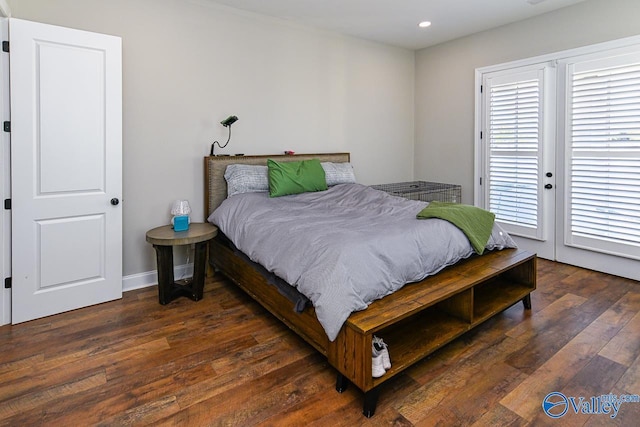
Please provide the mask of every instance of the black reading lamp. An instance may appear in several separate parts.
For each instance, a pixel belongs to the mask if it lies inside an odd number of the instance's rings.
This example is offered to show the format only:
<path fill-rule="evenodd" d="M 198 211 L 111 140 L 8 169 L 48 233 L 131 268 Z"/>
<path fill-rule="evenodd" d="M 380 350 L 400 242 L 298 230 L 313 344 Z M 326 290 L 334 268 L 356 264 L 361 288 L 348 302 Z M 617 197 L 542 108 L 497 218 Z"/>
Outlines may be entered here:
<path fill-rule="evenodd" d="M 224 127 L 228 127 L 229 129 L 229 134 L 227 142 L 223 145 L 219 145 L 221 144 L 217 141 L 214 141 L 211 146 L 211 149 L 210 156 L 214 156 L 214 147 L 216 143 L 220 149 L 225 148 L 228 144 L 230 140 L 231 136 L 231 125 L 237 121 L 238 117 L 232 115 L 220 122 Z"/>

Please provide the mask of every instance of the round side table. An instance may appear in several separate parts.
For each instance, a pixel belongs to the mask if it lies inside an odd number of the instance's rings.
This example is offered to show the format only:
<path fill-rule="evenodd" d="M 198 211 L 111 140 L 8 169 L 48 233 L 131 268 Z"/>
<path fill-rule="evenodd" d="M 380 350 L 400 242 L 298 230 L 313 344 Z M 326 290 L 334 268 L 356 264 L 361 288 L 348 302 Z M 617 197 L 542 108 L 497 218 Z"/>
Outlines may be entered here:
<path fill-rule="evenodd" d="M 164 305 L 181 296 L 185 296 L 195 301 L 202 299 L 205 278 L 207 247 L 208 241 L 214 238 L 218 231 L 217 227 L 207 223 L 191 223 L 188 230 L 178 232 L 174 231 L 171 225 L 161 226 L 148 231 L 146 235 L 146 241 L 152 244 L 156 252 L 157 258 L 159 302 Z M 186 245 L 195 244 L 194 272 L 192 278 L 176 281 L 174 277 L 173 254 L 173 246 Z"/>

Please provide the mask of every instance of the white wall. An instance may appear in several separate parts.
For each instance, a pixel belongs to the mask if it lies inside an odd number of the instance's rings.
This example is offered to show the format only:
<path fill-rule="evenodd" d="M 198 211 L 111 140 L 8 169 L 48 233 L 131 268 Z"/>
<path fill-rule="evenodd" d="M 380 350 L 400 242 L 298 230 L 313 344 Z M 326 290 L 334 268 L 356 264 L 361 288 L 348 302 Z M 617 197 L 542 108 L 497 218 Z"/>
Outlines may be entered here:
<path fill-rule="evenodd" d="M 11 11 L 9 6 L 7 2 L 7 0 L 0 0 L 0 17 L 7 17 L 11 16 Z"/>
<path fill-rule="evenodd" d="M 349 151 L 359 180 L 366 184 L 408 180 L 413 177 L 414 113 L 414 52 L 302 27 L 283 21 L 212 5 L 202 0 L 9 0 L 13 17 L 120 36 L 123 40 L 123 143 L 124 275 L 135 275 L 156 269 L 152 246 L 144 241 L 147 229 L 168 223 L 172 200 L 186 198 L 191 202 L 196 221 L 203 219 L 203 156 L 208 154 L 212 140 L 227 141 L 227 130 L 218 123 L 232 113 L 238 116 L 229 146 L 218 153 L 270 154 L 290 150 L 302 153 Z"/>
<path fill-rule="evenodd" d="M 589 0 L 566 8 L 517 23 L 490 30 L 416 52 L 416 103 L 415 124 L 416 140 L 414 166 L 414 178 L 461 184 L 463 188 L 463 202 L 473 204 L 474 108 L 474 72 L 476 68 L 559 51 L 567 49 L 640 34 L 640 0 Z"/>

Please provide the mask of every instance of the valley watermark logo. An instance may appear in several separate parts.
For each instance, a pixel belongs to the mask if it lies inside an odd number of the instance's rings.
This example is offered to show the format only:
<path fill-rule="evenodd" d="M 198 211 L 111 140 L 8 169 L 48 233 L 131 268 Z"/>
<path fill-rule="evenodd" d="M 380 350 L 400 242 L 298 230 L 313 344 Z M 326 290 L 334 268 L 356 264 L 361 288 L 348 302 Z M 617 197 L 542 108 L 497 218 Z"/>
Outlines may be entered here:
<path fill-rule="evenodd" d="M 609 415 L 613 420 L 618 414 L 622 403 L 640 403 L 640 395 L 620 395 L 610 394 L 595 396 L 589 398 L 581 397 L 568 397 L 559 392 L 553 392 L 546 395 L 542 403 L 542 407 L 545 414 L 554 419 L 561 418 L 570 411 L 576 414 L 605 415 Z"/>

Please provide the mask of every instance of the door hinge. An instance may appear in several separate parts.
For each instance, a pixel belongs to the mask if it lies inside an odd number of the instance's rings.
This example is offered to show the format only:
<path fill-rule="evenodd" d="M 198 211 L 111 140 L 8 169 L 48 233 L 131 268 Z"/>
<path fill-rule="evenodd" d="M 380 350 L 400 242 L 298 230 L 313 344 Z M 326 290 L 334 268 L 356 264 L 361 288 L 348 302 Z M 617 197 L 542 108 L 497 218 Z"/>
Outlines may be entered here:
<path fill-rule="evenodd" d="M 4 121 L 3 124 L 3 130 L 6 132 L 11 132 L 11 122 L 9 121 Z"/>
<path fill-rule="evenodd" d="M 483 139 L 483 133 L 481 130 L 480 135 L 480 139 Z"/>
<path fill-rule="evenodd" d="M 10 46 L 9 41 L 3 41 L 2 44 L 2 51 L 8 53 L 10 52 Z"/>
<path fill-rule="evenodd" d="M 482 177 L 480 177 L 479 180 L 479 185 L 482 185 Z"/>
<path fill-rule="evenodd" d="M 10 277 L 6 278 L 5 277 L 4 284 L 5 289 L 9 289 L 12 288 L 12 278 Z"/>
<path fill-rule="evenodd" d="M 483 93 L 483 85 L 481 85 L 480 88 L 480 92 Z"/>
<path fill-rule="evenodd" d="M 4 202 L 4 209 L 6 210 L 10 210 L 11 208 L 11 199 L 5 199 Z"/>

